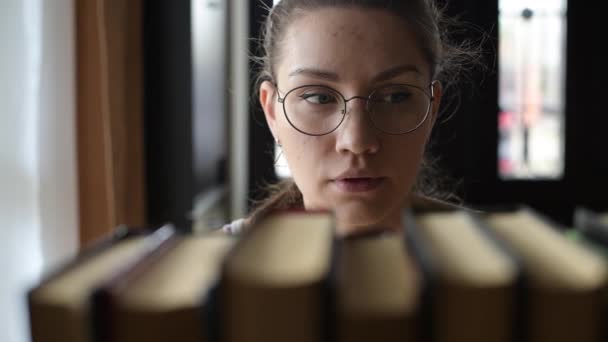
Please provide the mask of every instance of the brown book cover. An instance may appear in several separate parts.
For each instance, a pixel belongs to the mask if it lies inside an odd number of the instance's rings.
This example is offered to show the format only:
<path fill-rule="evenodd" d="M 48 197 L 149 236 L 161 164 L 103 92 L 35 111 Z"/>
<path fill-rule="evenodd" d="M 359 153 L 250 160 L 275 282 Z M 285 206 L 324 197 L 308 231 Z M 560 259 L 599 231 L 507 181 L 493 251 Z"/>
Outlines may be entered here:
<path fill-rule="evenodd" d="M 334 226 L 333 216 L 327 212 L 284 211 L 275 212 L 246 230 L 225 260 L 217 293 L 216 305 L 219 322 L 218 331 L 220 340 L 230 342 L 242 341 L 261 342 L 281 341 L 300 342 L 316 342 L 326 338 L 327 330 L 326 317 L 323 313 L 328 311 L 327 290 L 333 262 Z"/>
<path fill-rule="evenodd" d="M 33 342 L 79 342 L 94 341 L 92 304 L 91 306 L 91 293 L 111 276 L 125 271 L 135 264 L 149 252 L 150 248 L 154 248 L 160 236 L 166 236 L 168 232 L 173 232 L 173 227 L 164 227 L 153 233 L 147 230 L 123 227 L 119 227 L 112 236 L 99 240 L 63 266 L 43 278 L 41 282 L 29 291 L 27 297 L 30 322 L 30 331 Z"/>
<path fill-rule="evenodd" d="M 337 242 L 335 274 L 335 311 L 334 341 L 354 342 L 359 341 L 419 341 L 419 314 L 421 305 L 422 281 L 420 272 L 401 235 L 397 233 L 381 233 L 372 235 L 368 234 L 344 238 Z"/>
<path fill-rule="evenodd" d="M 526 281 L 525 286 L 526 300 L 521 303 L 526 328 L 523 340 L 537 342 L 600 341 L 605 323 L 603 297 L 606 292 L 608 271 L 606 260 L 591 249 L 567 237 L 564 233 L 564 229 L 543 215 L 531 208 L 522 206 L 508 210 L 487 212 L 479 216 L 489 229 L 508 245 L 521 259 Z"/>
<path fill-rule="evenodd" d="M 518 295 L 519 269 L 517 262 L 488 235 L 474 217 L 474 212 L 458 208 L 441 210 L 427 210 L 412 212 L 406 218 L 406 227 L 410 243 L 427 282 L 425 325 L 422 341 L 513 341 L 516 316 L 516 299 Z"/>
<path fill-rule="evenodd" d="M 226 253 L 233 247 L 234 237 L 219 233 L 202 233 L 176 236 L 170 241 L 155 249 L 145 258 L 127 272 L 117 275 L 99 288 L 94 294 L 95 316 L 97 342 L 162 341 L 198 342 L 207 340 L 210 328 L 203 316 L 204 308 L 208 295 L 218 278 L 220 266 Z"/>

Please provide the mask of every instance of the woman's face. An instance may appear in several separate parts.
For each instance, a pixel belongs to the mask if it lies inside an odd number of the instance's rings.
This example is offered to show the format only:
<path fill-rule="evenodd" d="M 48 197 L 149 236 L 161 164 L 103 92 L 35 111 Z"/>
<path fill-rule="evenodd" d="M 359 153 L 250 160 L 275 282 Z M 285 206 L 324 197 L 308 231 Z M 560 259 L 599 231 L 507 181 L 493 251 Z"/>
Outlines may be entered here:
<path fill-rule="evenodd" d="M 368 229 L 399 229 L 402 208 L 406 205 L 420 166 L 426 144 L 436 117 L 441 91 L 439 83 L 434 85 L 434 98 L 429 116 L 421 127 L 411 133 L 400 135 L 389 135 L 378 130 L 369 120 L 365 100 L 355 99 L 348 102 L 344 120 L 336 130 L 324 136 L 312 136 L 301 133 L 292 127 L 284 114 L 282 104 L 278 102 L 274 85 L 266 81 L 260 88 L 260 99 L 270 128 L 275 138 L 279 141 L 295 182 L 301 191 L 306 209 L 332 209 L 336 215 L 339 234 L 348 234 Z M 356 96 L 366 96 L 379 87 L 390 84 L 413 84 L 430 91 L 429 65 L 425 61 L 412 33 L 400 18 L 380 10 L 371 10 L 330 8 L 306 12 L 289 24 L 279 47 L 279 54 L 275 71 L 279 95 L 283 97 L 292 89 L 306 85 L 326 85 L 342 93 L 346 99 Z"/>

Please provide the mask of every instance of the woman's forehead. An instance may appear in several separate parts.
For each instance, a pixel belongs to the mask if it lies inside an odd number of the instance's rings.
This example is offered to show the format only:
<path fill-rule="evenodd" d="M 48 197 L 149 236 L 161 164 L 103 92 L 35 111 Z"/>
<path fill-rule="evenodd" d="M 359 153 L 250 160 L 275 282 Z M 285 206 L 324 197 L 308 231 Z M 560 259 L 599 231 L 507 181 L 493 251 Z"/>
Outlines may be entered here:
<path fill-rule="evenodd" d="M 288 26 L 280 46 L 280 52 L 276 70 L 279 78 L 289 77 L 297 70 L 310 68 L 334 72 L 337 76 L 355 75 L 371 77 L 387 69 L 401 65 L 412 65 L 420 69 L 425 69 L 425 63 L 415 37 L 404 20 L 382 10 L 345 9 L 328 8 L 302 14 Z"/>

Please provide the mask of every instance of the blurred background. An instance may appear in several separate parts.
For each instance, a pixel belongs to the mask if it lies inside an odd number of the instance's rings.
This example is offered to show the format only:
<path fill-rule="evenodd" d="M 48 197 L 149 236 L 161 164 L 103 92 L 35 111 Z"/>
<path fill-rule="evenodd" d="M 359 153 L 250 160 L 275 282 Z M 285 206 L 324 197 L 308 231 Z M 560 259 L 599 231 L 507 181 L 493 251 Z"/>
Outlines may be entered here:
<path fill-rule="evenodd" d="M 256 54 L 260 25 L 273 0 L 0 0 L 0 225 L 0 268 L 4 274 L 0 287 L 0 341 L 28 341 L 25 293 L 41 276 L 121 224 L 150 227 L 171 221 L 186 231 L 193 229 L 193 221 L 214 226 L 245 215 L 254 200 L 264 196 L 263 185 L 289 175 L 289 170 L 279 157 L 252 93 L 255 65 L 248 56 Z M 484 70 L 474 70 L 469 79 L 450 90 L 458 94 L 435 132 L 433 150 L 443 171 L 455 181 L 457 194 L 470 206 L 485 206 L 515 203 L 530 205 L 563 225 L 571 225 L 574 207 L 581 206 L 608 212 L 608 161 L 604 139 L 608 120 L 604 102 L 607 74 L 603 13 L 596 3 L 559 0 L 440 0 L 448 12 L 471 24 L 469 30 L 454 32 L 454 40 L 479 40 L 483 34 L 490 38 L 484 42 Z"/>

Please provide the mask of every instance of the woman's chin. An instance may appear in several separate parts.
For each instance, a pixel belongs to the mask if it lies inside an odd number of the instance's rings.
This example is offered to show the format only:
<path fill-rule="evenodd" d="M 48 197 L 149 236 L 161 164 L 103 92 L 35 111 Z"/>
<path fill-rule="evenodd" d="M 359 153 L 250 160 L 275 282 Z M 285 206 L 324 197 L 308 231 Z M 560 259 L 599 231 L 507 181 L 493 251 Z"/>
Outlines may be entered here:
<path fill-rule="evenodd" d="M 347 206 L 345 207 L 336 207 L 334 210 L 336 217 L 337 234 L 341 236 L 357 235 L 360 233 L 374 232 L 393 231 L 399 227 L 399 215 L 390 215 L 386 211 L 386 207 L 382 208 L 371 208 L 368 206 Z"/>

